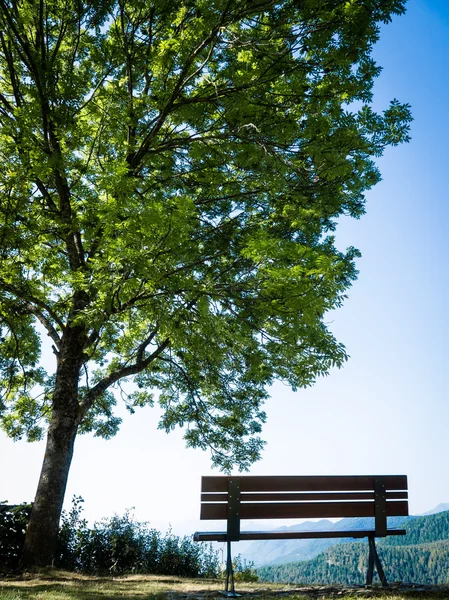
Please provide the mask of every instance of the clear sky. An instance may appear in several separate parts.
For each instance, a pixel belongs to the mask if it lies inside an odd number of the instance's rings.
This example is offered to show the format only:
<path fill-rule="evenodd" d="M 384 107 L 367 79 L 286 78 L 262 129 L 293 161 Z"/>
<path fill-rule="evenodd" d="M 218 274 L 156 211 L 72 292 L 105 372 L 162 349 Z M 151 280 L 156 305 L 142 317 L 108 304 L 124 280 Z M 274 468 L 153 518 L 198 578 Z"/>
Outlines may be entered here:
<path fill-rule="evenodd" d="M 419 514 L 449 500 L 449 475 L 446 467 L 449 455 L 448 349 L 449 239 L 448 235 L 449 123 L 448 93 L 449 49 L 449 3 L 445 0 L 409 0 L 407 13 L 384 28 L 374 56 L 384 69 L 375 89 L 376 110 L 384 109 L 392 97 L 411 104 L 414 117 L 411 144 L 388 150 L 379 163 L 384 180 L 368 194 L 367 213 L 360 221 L 343 221 L 337 233 L 337 243 L 342 249 L 354 244 L 364 255 L 358 262 L 360 273 L 343 308 L 329 317 L 333 331 L 352 357 L 342 370 L 334 370 L 312 388 L 294 393 L 281 383 L 274 386 L 266 408 L 268 419 L 263 435 L 268 442 L 262 460 L 253 466 L 251 474 L 408 474 L 411 514 Z M 66 497 L 68 506 L 73 493 L 85 498 L 85 516 L 94 520 L 135 507 L 134 516 L 162 529 L 170 522 L 175 532 L 190 533 L 198 528 L 200 475 L 213 473 L 207 453 L 185 449 L 180 431 L 168 435 L 157 430 L 158 409 L 145 409 L 132 416 L 124 415 L 124 422 L 116 438 L 106 441 L 88 436 L 78 437 Z M 0 432 L 0 499 L 14 503 L 33 500 L 43 455 L 43 443 L 12 442 Z"/>

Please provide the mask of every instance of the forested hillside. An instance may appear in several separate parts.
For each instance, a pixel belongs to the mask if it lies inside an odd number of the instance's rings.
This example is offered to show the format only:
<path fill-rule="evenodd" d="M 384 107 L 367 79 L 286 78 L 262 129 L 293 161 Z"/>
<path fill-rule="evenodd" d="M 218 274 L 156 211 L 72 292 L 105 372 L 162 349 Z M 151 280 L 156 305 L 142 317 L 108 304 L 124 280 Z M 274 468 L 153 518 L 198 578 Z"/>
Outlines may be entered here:
<path fill-rule="evenodd" d="M 415 518 L 406 522 L 407 536 L 393 536 L 377 542 L 378 549 L 387 577 L 391 581 L 417 582 L 430 584 L 449 583 L 449 512 Z M 311 560 L 275 566 L 266 566 L 257 570 L 260 579 L 265 581 L 303 583 L 356 583 L 361 584 L 365 583 L 368 557 L 368 543 L 363 541 L 335 545 Z"/>
<path fill-rule="evenodd" d="M 340 583 L 363 584 L 366 578 L 368 555 L 368 543 L 350 543 L 332 547 L 312 560 L 269 567 L 263 567 L 257 570 L 260 580 L 274 582 L 316 584 Z M 449 583 L 449 541 L 441 541 L 427 544 L 397 547 L 379 545 L 379 552 L 388 581 L 416 582 L 432 584 Z"/>
<path fill-rule="evenodd" d="M 244 559 L 258 566 L 281 564 L 300 561 L 309 560 L 323 552 L 328 548 L 337 544 L 351 542 L 351 538 L 318 538 L 316 539 L 272 540 L 264 541 L 256 541 L 241 553 Z M 374 527 L 374 518 L 345 518 L 334 522 L 325 519 L 314 522 L 308 521 L 282 529 L 297 531 L 305 530 L 310 531 L 323 531 L 361 529 L 369 529 Z M 388 519 L 389 527 L 394 528 L 404 528 L 404 523 L 416 517 L 393 517 Z"/>
<path fill-rule="evenodd" d="M 407 536 L 391 536 L 381 541 L 382 544 L 390 546 L 405 546 L 435 542 L 442 540 L 449 540 L 449 510 L 435 514 L 413 518 L 405 522 L 403 526 L 407 531 Z"/>

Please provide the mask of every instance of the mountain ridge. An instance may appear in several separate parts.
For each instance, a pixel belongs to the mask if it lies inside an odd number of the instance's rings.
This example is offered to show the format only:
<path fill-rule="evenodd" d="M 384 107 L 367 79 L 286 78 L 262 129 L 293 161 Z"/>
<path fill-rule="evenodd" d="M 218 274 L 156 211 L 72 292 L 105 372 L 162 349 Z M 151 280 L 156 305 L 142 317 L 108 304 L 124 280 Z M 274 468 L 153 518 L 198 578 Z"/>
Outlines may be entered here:
<path fill-rule="evenodd" d="M 351 538 L 318 539 L 294 540 L 279 540 L 257 541 L 252 543 L 241 552 L 242 558 L 258 567 L 269 565 L 278 565 L 297 561 L 310 560 L 327 549 L 338 544 L 345 544 L 353 542 Z M 311 531 L 361 529 L 373 527 L 374 523 L 374 518 L 346 518 L 334 522 L 324 519 L 317 521 L 307 521 L 297 524 L 280 528 L 280 530 L 290 530 L 294 531 L 307 530 Z M 388 518 L 388 527 L 393 528 L 403 527 L 408 522 L 422 516 L 431 516 L 449 510 L 449 503 L 442 503 L 422 515 L 413 515 L 406 517 L 398 517 Z"/>
<path fill-rule="evenodd" d="M 437 505 L 437 506 L 430 510 L 421 514 L 420 516 L 424 516 L 436 514 L 442 512 L 449 511 L 449 503 L 441 503 Z"/>

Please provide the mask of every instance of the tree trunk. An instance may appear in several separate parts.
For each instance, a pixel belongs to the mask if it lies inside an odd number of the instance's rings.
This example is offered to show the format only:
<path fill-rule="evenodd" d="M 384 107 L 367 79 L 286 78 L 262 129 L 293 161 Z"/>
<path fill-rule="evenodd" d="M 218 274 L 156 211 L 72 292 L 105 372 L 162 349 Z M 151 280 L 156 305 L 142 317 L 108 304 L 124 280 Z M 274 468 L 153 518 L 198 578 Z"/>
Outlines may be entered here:
<path fill-rule="evenodd" d="M 51 566 L 55 559 L 59 524 L 69 472 L 73 454 L 74 443 L 79 423 L 78 410 L 78 386 L 82 354 L 77 336 L 69 336 L 64 343 L 59 357 L 53 396 L 52 413 L 48 431 L 45 455 L 20 561 L 20 567 L 24 569 L 34 566 Z"/>
<path fill-rule="evenodd" d="M 77 428 L 77 423 L 63 414 L 59 414 L 54 411 L 47 437 L 47 442 L 43 465 L 27 531 L 20 563 L 22 568 L 51 565 L 55 558 L 58 530 L 67 481 L 73 453 L 73 449 Z"/>

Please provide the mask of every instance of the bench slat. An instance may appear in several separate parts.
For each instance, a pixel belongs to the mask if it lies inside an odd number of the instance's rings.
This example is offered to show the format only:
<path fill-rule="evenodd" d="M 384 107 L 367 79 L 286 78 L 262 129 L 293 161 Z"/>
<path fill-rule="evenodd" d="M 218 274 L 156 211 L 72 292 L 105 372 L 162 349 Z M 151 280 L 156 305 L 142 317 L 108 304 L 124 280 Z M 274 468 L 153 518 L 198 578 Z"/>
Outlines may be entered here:
<path fill-rule="evenodd" d="M 321 491 L 355 491 L 374 490 L 374 476 L 250 476 L 243 476 L 241 480 L 241 492 L 272 492 L 277 491 L 292 492 L 306 491 L 310 492 Z M 229 476 L 202 476 L 202 492 L 227 492 Z M 387 490 L 407 490 L 407 475 L 387 475 L 383 477 Z"/>
<path fill-rule="evenodd" d="M 375 517 L 375 508 L 373 502 L 322 502 L 310 503 L 304 502 L 302 503 L 241 503 L 240 508 L 240 519 L 265 519 L 288 518 L 332 518 L 355 517 Z M 214 520 L 227 519 L 227 504 L 202 503 L 200 517 L 203 520 Z M 386 505 L 387 516 L 408 516 L 408 501 L 388 501 Z"/>
<path fill-rule="evenodd" d="M 374 492 L 368 491 L 366 492 L 332 492 L 304 493 L 306 492 L 296 493 L 291 492 L 285 493 L 241 493 L 240 502 L 265 502 L 288 501 L 324 501 L 347 500 L 374 500 Z M 201 493 L 201 502 L 227 502 L 228 497 L 226 493 Z M 386 492 L 386 500 L 399 500 L 408 498 L 408 492 L 402 491 L 400 492 Z"/>

